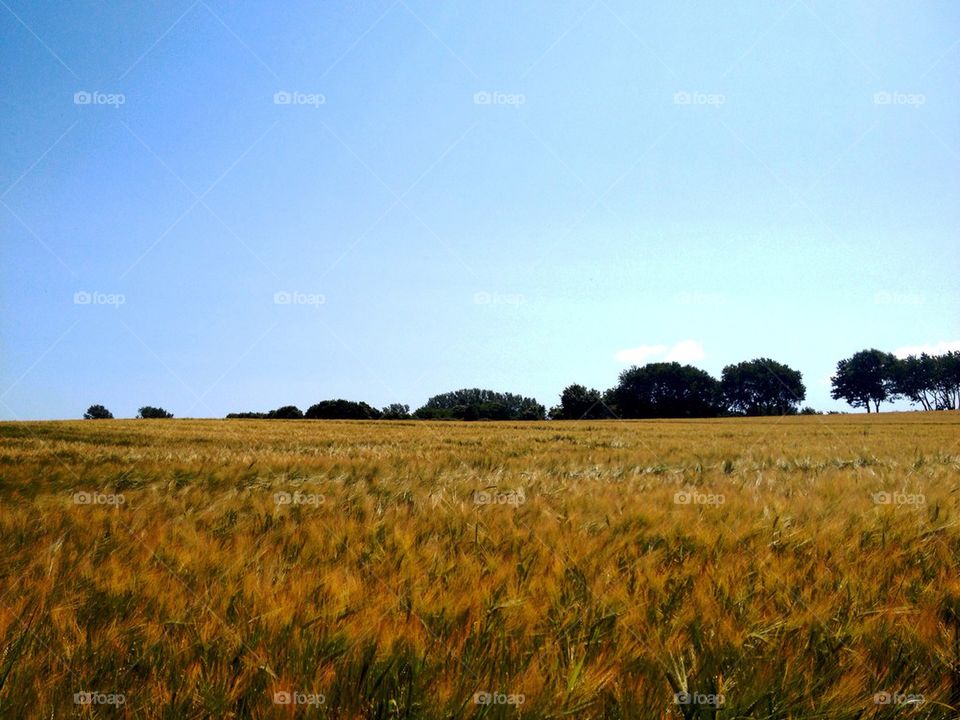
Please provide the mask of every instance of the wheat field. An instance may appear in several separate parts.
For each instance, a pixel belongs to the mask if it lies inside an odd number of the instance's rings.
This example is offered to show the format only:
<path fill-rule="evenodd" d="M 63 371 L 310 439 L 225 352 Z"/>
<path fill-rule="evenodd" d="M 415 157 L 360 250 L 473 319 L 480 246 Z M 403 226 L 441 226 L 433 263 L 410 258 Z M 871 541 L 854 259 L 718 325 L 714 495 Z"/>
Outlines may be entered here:
<path fill-rule="evenodd" d="M 691 421 L 498 423 L 172 420 L 0 423 L 0 717 L 272 718 L 277 717 L 388 718 L 950 718 L 960 713 L 960 416 L 956 413 L 885 414 Z"/>

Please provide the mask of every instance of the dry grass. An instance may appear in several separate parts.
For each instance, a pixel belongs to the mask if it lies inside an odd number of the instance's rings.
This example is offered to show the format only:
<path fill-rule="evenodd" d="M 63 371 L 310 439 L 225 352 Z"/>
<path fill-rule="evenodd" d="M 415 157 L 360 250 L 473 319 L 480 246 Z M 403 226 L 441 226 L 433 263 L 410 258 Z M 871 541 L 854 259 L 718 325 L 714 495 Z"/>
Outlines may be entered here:
<path fill-rule="evenodd" d="M 259 421 L 133 421 L 0 423 L 0 717 L 403 717 L 819 718 L 956 717 L 960 698 L 960 524 L 960 417 L 956 412 L 745 420 L 573 423 L 482 423 Z M 322 693 L 321 706 L 275 704 L 274 692 Z M 75 692 L 123 694 L 122 706 L 76 705 Z M 885 691 L 924 696 L 923 704 L 875 705 L 874 694 Z M 77 504 L 76 492 L 123 494 L 123 505 Z M 674 703 L 679 691 L 725 696 L 721 706 Z M 523 696 L 524 703 L 483 705 L 473 701 L 477 691 Z M 676 503 L 675 493 L 690 491 L 715 504 Z M 920 496 L 877 504 L 878 491 Z M 506 502 L 477 505 L 478 490 Z M 303 502 L 277 505 L 275 493 L 287 493 Z"/>

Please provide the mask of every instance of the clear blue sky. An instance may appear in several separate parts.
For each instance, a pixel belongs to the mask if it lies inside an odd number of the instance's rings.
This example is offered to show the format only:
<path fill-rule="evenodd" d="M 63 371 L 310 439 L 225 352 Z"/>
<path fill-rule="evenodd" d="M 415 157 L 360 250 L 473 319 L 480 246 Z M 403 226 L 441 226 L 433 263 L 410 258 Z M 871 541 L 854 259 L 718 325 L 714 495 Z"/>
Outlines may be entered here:
<path fill-rule="evenodd" d="M 457 3 L 417 0 L 275 4 L 212 0 L 141 3 L 1 1 L 0 6 L 0 200 L 0 419 L 77 417 L 93 402 L 130 417 L 141 404 L 162 405 L 179 416 L 215 416 L 337 397 L 416 406 L 443 390 L 477 386 L 532 395 L 549 406 L 571 381 L 606 389 L 629 362 L 680 357 L 718 375 L 725 364 L 765 355 L 802 370 L 812 406 L 833 409 L 827 379 L 839 359 L 865 347 L 935 346 L 960 340 L 960 9 L 954 2 L 826 2 L 636 3 L 625 0 Z M 293 93 L 291 103 L 274 102 L 277 92 Z"/>

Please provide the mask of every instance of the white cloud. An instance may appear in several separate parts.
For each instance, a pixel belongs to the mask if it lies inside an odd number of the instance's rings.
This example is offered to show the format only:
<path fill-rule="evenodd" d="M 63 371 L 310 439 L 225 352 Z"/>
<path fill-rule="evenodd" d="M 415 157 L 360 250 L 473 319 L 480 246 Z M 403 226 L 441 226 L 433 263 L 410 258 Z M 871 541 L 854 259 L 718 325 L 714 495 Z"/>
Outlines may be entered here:
<path fill-rule="evenodd" d="M 645 364 L 650 359 L 661 355 L 668 349 L 666 345 L 644 345 L 634 348 L 621 350 L 616 353 L 614 357 L 617 362 L 637 364 Z"/>
<path fill-rule="evenodd" d="M 905 346 L 898 348 L 894 351 L 894 355 L 899 358 L 904 358 L 910 355 L 919 355 L 923 353 L 930 355 L 940 355 L 950 351 L 960 351 L 960 340 L 952 341 L 940 341 L 935 344 L 930 344 L 911 346 Z"/>
<path fill-rule="evenodd" d="M 614 356 L 617 362 L 641 365 L 645 364 L 662 356 L 663 361 L 670 362 L 692 363 L 704 358 L 705 354 L 702 344 L 693 340 L 678 341 L 673 347 L 662 344 L 652 345 L 642 345 L 635 348 L 631 348 L 618 351 Z"/>
<path fill-rule="evenodd" d="M 703 347 L 699 342 L 691 340 L 686 340 L 679 342 L 673 346 L 667 354 L 665 360 L 669 362 L 674 361 L 684 363 L 692 363 L 703 359 L 705 355 Z"/>

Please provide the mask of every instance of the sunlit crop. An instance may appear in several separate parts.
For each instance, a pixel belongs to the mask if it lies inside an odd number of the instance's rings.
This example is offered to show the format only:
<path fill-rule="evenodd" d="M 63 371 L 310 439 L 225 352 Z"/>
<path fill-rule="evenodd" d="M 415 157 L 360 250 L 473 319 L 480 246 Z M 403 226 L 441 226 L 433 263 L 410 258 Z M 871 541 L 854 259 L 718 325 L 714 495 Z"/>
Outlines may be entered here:
<path fill-rule="evenodd" d="M 489 423 L 166 420 L 0 423 L 0 717 L 253 717 L 430 718 L 488 717 L 655 718 L 949 718 L 960 708 L 960 417 L 954 412 L 693 421 Z"/>

